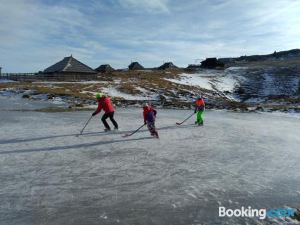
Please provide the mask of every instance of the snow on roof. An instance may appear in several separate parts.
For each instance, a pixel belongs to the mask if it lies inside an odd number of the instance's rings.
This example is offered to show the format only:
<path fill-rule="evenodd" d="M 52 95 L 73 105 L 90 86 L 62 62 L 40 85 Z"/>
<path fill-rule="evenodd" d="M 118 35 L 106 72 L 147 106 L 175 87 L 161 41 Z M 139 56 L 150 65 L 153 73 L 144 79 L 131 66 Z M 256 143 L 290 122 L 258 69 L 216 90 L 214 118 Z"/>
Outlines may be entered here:
<path fill-rule="evenodd" d="M 95 73 L 95 71 L 93 69 L 86 65 L 82 63 L 76 59 L 71 55 L 70 57 L 66 57 L 62 60 L 49 67 L 44 70 L 44 73 L 66 72 L 70 72 L 87 73 Z"/>

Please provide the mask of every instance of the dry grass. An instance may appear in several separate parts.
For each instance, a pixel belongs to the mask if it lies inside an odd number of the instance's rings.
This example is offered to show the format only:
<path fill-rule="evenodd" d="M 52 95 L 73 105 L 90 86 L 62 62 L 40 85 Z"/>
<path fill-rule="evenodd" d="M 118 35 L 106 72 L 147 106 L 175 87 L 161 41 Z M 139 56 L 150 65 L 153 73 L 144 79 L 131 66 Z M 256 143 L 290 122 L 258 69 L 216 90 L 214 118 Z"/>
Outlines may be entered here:
<path fill-rule="evenodd" d="M 175 91 L 180 93 L 182 95 L 191 93 L 186 90 L 191 90 L 195 92 L 199 91 L 199 88 L 192 88 L 189 86 L 178 84 L 165 80 L 165 78 L 178 78 L 179 74 L 185 71 L 178 69 L 176 70 L 163 70 L 141 71 L 115 71 L 111 73 L 101 75 L 97 78 L 105 80 L 113 80 L 121 82 L 117 85 L 110 81 L 109 84 L 114 84 L 119 91 L 129 94 L 133 95 L 137 95 L 143 93 L 135 87 L 140 87 L 147 90 L 150 93 L 156 93 L 158 94 L 163 93 L 166 95 L 173 97 L 177 97 L 174 93 Z"/>
<path fill-rule="evenodd" d="M 81 91 L 83 87 L 83 85 L 79 84 L 59 84 L 51 85 L 34 83 L 26 82 L 18 82 L 14 83 L 10 83 L 2 84 L 0 85 L 0 89 L 7 88 L 11 88 L 27 90 L 34 90 L 42 94 L 51 94 L 59 96 L 72 96 L 84 99 L 90 99 L 90 96 L 87 94 L 81 93 Z"/>
<path fill-rule="evenodd" d="M 229 63 L 227 66 L 236 66 L 247 67 L 256 68 L 277 67 L 294 67 L 292 66 L 299 67 L 300 65 L 300 59 L 294 58 L 295 59 L 291 58 L 292 59 L 278 60 L 270 60 L 258 61 L 248 62 L 244 62 L 242 61 L 233 63 Z"/>
<path fill-rule="evenodd" d="M 110 73 L 99 75 L 97 81 L 102 81 L 98 83 L 67 83 L 61 82 L 51 83 L 38 83 L 24 82 L 6 83 L 0 84 L 0 89 L 6 88 L 10 88 L 28 90 L 34 90 L 38 93 L 49 94 L 56 96 L 72 96 L 80 99 L 86 102 L 85 100 L 94 100 L 94 93 L 103 91 L 103 88 L 115 88 L 120 92 L 132 95 L 139 95 L 143 94 L 151 96 L 157 96 L 161 105 L 183 107 L 189 107 L 190 103 L 190 100 L 201 94 L 211 102 L 207 104 L 209 108 L 228 108 L 232 109 L 236 108 L 243 109 L 247 108 L 246 104 L 228 100 L 222 93 L 218 93 L 211 90 L 207 90 L 196 86 L 192 86 L 170 82 L 165 78 L 170 78 L 177 79 L 184 70 L 163 71 L 155 70 L 153 71 L 115 71 Z M 114 101 L 124 105 L 129 104 L 135 104 L 135 100 L 130 101 L 123 99 L 120 97 L 113 97 Z M 300 99 L 291 98 L 287 99 L 283 97 L 282 101 L 286 101 L 295 104 L 299 104 Z M 143 91 L 138 88 L 144 88 L 146 92 Z"/>
<path fill-rule="evenodd" d="M 168 78 L 178 78 L 180 74 L 185 71 L 178 69 L 174 70 L 164 70 L 142 71 L 116 71 L 98 76 L 98 80 L 104 83 L 70 83 L 58 82 L 53 84 L 49 83 L 39 83 L 23 82 L 0 84 L 0 89 L 9 87 L 23 89 L 30 89 L 35 90 L 39 93 L 46 93 L 56 95 L 74 96 L 83 99 L 94 99 L 94 92 L 99 92 L 108 87 L 114 87 L 119 91 L 127 94 L 136 95 L 142 94 L 142 91 L 137 88 L 138 87 L 145 89 L 149 95 L 155 94 L 159 96 L 163 95 L 180 102 L 180 97 L 191 96 L 191 92 L 197 95 L 201 93 L 209 93 L 212 91 L 205 90 L 198 87 L 193 87 L 186 85 L 173 83 L 165 79 Z M 114 98 L 118 100 L 122 98 Z"/>

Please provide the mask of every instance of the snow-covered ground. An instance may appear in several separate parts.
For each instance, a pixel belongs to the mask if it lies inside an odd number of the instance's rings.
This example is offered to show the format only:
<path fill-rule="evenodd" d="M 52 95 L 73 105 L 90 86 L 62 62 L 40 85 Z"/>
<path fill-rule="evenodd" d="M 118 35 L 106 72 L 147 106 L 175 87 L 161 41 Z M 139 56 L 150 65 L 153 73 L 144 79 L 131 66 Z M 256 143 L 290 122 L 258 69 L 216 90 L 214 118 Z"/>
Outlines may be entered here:
<path fill-rule="evenodd" d="M 145 129 L 127 139 L 120 136 L 138 127 L 142 122 L 141 109 L 118 109 L 115 116 L 121 128 L 120 133 L 102 133 L 103 128 L 99 115 L 93 119 L 82 136 L 76 136 L 92 112 L 44 113 L 29 111 L 7 111 L 7 109 L 31 109 L 43 107 L 45 103 L 6 99 L 1 96 L 0 101 L 0 224 L 19 225 L 62 224 L 66 225 L 99 224 L 185 224 L 264 224 L 268 222 L 254 219 L 236 218 L 218 218 L 218 207 L 223 206 L 234 209 L 242 207 L 267 208 L 300 207 L 300 185 L 300 118 L 270 114 L 244 113 L 234 113 L 218 111 L 208 111 L 205 116 L 205 127 L 192 126 L 193 120 L 180 127 L 174 125 L 192 112 L 184 110 L 159 110 L 157 121 L 160 136 L 159 140 L 151 138 Z M 276 220 L 276 224 L 282 224 L 281 220 Z"/>
<path fill-rule="evenodd" d="M 212 88 L 212 84 L 213 84 L 211 80 L 213 78 L 210 76 L 201 76 L 201 74 L 188 74 L 182 73 L 184 74 L 181 74 L 179 79 L 164 78 L 167 80 L 175 83 L 187 85 L 192 86 L 198 86 L 205 89 L 209 90 L 213 90 Z"/>
<path fill-rule="evenodd" d="M 136 88 L 141 91 L 141 94 L 139 95 L 133 95 L 122 92 L 113 87 L 105 87 L 107 88 L 102 88 L 102 91 L 106 94 L 112 97 L 119 97 L 123 98 L 127 100 L 153 100 L 157 99 L 157 95 L 155 94 L 150 94 L 144 89 L 140 87 Z"/>
<path fill-rule="evenodd" d="M 269 72 L 267 72 L 263 74 L 263 78 L 264 82 L 262 83 L 262 87 L 259 94 L 263 96 L 277 95 L 279 93 L 287 95 L 294 95 L 299 89 L 300 82 L 300 78 L 299 74 L 288 75 L 284 75 L 278 74 L 280 75 L 275 75 Z"/>
<path fill-rule="evenodd" d="M 226 71 L 218 70 L 209 70 L 203 69 L 196 73 L 193 74 L 181 73 L 179 79 L 174 79 L 166 78 L 166 80 L 179 84 L 182 84 L 191 86 L 200 87 L 208 90 L 215 91 L 229 98 L 230 99 L 235 100 L 236 96 L 232 95 L 236 87 L 239 87 L 240 83 L 244 80 L 243 74 L 247 68 L 233 67 L 225 70 Z"/>
<path fill-rule="evenodd" d="M 224 70 L 214 70 L 202 69 L 193 74 L 183 73 L 177 78 L 170 79 L 166 78 L 166 80 L 179 84 L 182 84 L 190 86 L 203 88 L 217 93 L 222 96 L 226 97 L 231 100 L 240 101 L 245 101 L 251 104 L 257 104 L 264 101 L 270 97 L 279 96 L 284 96 L 294 98 L 299 95 L 300 76 L 299 75 L 298 69 L 292 68 L 283 68 L 279 69 L 273 68 L 268 68 L 262 69 L 243 67 L 231 67 Z M 274 98 L 270 99 L 274 102 Z"/>

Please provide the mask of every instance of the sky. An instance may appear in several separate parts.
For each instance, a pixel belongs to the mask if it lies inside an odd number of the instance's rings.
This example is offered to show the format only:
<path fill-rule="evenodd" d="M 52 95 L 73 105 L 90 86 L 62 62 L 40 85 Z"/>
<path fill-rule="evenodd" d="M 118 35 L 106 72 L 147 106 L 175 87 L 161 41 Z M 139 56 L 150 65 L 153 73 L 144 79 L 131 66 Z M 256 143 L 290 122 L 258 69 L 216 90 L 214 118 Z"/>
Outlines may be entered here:
<path fill-rule="evenodd" d="M 116 68 L 125 68 L 133 61 L 137 61 L 146 67 L 155 67 L 171 60 L 175 65 L 182 66 L 197 63 L 207 57 L 234 57 L 243 55 L 266 54 L 276 51 L 300 48 L 300 0 L 155 0 L 0 0 L 0 66 L 3 72 L 35 72 L 40 71 L 70 55 L 93 68 L 97 67 L 102 64 L 109 64 Z"/>

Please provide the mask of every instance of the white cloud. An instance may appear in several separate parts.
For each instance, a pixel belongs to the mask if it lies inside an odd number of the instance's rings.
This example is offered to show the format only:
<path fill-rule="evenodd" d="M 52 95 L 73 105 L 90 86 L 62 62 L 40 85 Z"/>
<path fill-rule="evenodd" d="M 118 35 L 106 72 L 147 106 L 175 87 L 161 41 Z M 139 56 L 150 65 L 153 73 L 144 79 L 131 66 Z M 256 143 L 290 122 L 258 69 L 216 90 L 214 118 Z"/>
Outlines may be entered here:
<path fill-rule="evenodd" d="M 255 0 L 242 1 L 234 0 L 223 1 L 195 0 L 186 1 L 176 0 L 169 1 L 165 0 L 122 0 L 106 1 L 102 0 L 72 1 L 72 5 L 69 1 L 52 0 L 55 3 L 47 4 L 37 0 L 5 0 L 0 5 L 0 62 L 4 72 L 29 72 L 41 70 L 53 63 L 71 54 L 92 67 L 96 67 L 103 63 L 109 63 L 116 67 L 126 67 L 133 60 L 137 60 L 147 67 L 158 66 L 164 61 L 172 61 L 178 65 L 185 66 L 196 59 L 215 56 L 222 57 L 265 53 L 300 47 L 300 31 L 298 27 L 300 23 L 300 1 L 285 0 L 287 1 Z"/>
<path fill-rule="evenodd" d="M 159 12 L 157 13 L 164 12 L 169 12 L 168 4 L 168 0 L 118 0 L 119 4 L 126 8 L 131 9 L 144 11 L 151 12 Z"/>

